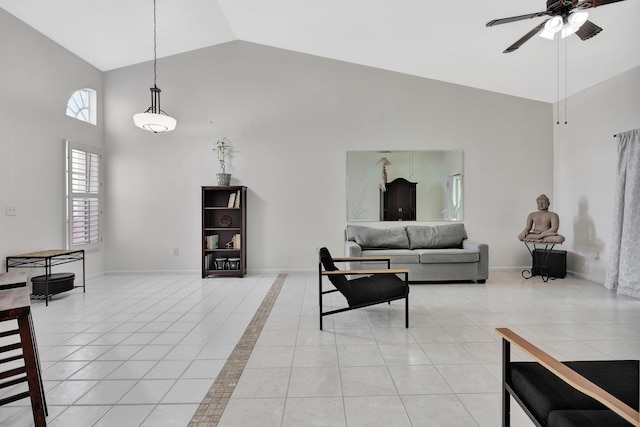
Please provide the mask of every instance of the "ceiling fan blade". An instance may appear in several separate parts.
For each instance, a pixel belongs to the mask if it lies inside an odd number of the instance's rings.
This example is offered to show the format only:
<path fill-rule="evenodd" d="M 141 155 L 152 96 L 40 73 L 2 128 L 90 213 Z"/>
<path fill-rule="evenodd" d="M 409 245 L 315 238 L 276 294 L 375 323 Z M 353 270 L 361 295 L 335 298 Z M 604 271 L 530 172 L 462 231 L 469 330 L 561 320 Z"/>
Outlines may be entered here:
<path fill-rule="evenodd" d="M 491 21 L 486 24 L 487 27 L 514 22 L 522 20 L 530 19 L 547 15 L 551 13 L 548 11 L 544 11 L 542 12 L 538 12 L 529 14 L 510 17 L 506 18 L 496 19 Z M 617 0 L 620 1 L 622 0 Z"/>
<path fill-rule="evenodd" d="M 605 5 L 612 3 L 623 1 L 625 0 L 591 0 L 588 2 L 592 3 L 592 8 Z"/>
<path fill-rule="evenodd" d="M 575 32 L 583 41 L 588 39 L 596 35 L 602 31 L 602 28 L 588 20 Z"/>
<path fill-rule="evenodd" d="M 508 53 L 512 52 L 516 50 L 526 42 L 530 39 L 542 29 L 547 21 L 545 21 L 538 25 L 518 40 L 502 52 L 504 53 Z"/>

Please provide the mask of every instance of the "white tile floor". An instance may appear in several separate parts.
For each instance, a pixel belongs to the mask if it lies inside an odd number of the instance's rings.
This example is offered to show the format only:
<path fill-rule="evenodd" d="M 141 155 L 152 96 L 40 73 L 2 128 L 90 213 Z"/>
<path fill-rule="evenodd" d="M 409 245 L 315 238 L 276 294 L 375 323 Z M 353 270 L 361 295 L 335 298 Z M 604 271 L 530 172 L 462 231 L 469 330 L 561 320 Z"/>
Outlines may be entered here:
<path fill-rule="evenodd" d="M 220 422 L 219 426 L 430 426 L 500 426 L 500 372 L 501 344 L 493 328 L 508 326 L 560 360 L 640 358 L 640 301 L 607 292 L 601 285 L 571 278 L 544 283 L 538 278 L 523 280 L 517 272 L 492 272 L 486 284 L 411 285 L 411 328 L 403 328 L 403 303 L 386 304 L 326 317 L 324 332 L 318 330 L 316 273 L 289 274 Z M 275 279 L 275 275 L 203 280 L 194 275 L 111 275 L 88 281 L 86 295 L 80 289 L 57 297 L 48 307 L 34 302 L 34 317 L 49 406 L 48 425 L 70 427 L 103 426 L 186 426 Z M 19 427 L 33 425 L 27 399 L 0 408 L 0 424 Z M 513 427 L 534 425 L 517 409 L 512 416 Z M 334 294 L 327 302 L 339 305 L 342 298 Z"/>
<path fill-rule="evenodd" d="M 49 411 L 48 424 L 52 426 L 77 427 L 98 426 L 186 426 L 274 281 L 276 275 L 247 277 L 243 279 L 223 278 L 202 280 L 196 275 L 109 275 L 88 281 L 85 295 L 80 288 L 58 296 L 46 307 L 39 301 L 33 301 L 33 317 L 39 349 Z M 28 400 L 24 399 L 0 408 L 0 426 L 32 426 L 33 422 Z"/>

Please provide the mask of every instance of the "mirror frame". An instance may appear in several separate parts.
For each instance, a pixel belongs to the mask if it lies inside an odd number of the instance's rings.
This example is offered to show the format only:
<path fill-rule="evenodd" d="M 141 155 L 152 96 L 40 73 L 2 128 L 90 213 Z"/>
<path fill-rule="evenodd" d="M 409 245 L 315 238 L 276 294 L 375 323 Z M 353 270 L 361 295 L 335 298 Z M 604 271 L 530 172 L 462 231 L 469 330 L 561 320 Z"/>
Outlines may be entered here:
<path fill-rule="evenodd" d="M 390 183 L 397 178 L 403 178 L 408 181 L 416 183 L 416 221 L 462 221 L 464 206 L 464 150 L 381 150 L 379 151 L 346 151 L 346 195 L 347 221 L 382 221 L 382 196 L 386 171 L 386 183 Z"/>

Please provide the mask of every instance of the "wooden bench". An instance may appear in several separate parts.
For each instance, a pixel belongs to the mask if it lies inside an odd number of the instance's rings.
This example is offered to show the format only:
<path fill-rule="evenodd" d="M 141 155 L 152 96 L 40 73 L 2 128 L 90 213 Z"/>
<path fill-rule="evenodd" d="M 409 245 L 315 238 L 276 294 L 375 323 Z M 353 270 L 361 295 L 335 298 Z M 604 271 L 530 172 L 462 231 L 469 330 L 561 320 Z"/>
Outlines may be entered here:
<path fill-rule="evenodd" d="M 518 403 L 537 427 L 617 427 L 640 426 L 640 416 L 638 410 L 640 398 L 639 360 L 611 360 L 560 362 L 507 328 L 495 329 L 503 338 L 502 390 L 503 396 L 502 427 L 510 427 L 510 396 Z M 534 362 L 512 362 L 510 358 L 511 343 L 533 358 Z"/>

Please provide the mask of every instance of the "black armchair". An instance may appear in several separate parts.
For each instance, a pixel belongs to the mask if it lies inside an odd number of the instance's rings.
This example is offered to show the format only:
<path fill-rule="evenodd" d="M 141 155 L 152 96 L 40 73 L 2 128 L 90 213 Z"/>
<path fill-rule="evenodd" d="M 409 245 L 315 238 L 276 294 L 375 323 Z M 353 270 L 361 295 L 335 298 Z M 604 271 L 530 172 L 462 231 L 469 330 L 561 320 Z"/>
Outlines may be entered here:
<path fill-rule="evenodd" d="M 639 384 L 640 378 L 640 362 L 636 360 L 605 360 L 560 362 L 509 329 L 505 328 L 496 328 L 503 340 L 502 427 L 510 427 L 510 406 L 511 396 L 519 404 L 536 426 L 547 427 L 615 427 L 640 426 L 640 416 L 638 409 L 640 398 Z M 511 343 L 535 360 L 531 362 L 513 362 L 510 358 Z"/>
<path fill-rule="evenodd" d="M 319 253 L 320 258 L 319 267 L 319 285 L 320 331 L 323 327 L 323 317 L 328 315 L 360 308 L 385 302 L 389 303 L 394 300 L 405 299 L 405 327 L 409 328 L 409 294 L 408 269 L 390 269 L 390 257 L 360 257 L 332 258 L 327 248 L 323 247 Z M 340 270 L 335 266 L 335 262 L 352 262 L 354 261 L 366 262 L 377 261 L 387 261 L 387 269 L 359 270 Z M 348 307 L 323 312 L 323 295 L 338 291 L 347 299 Z M 328 277 L 335 289 L 323 290 L 323 276 Z M 349 280 L 346 275 L 366 275 Z M 404 280 L 400 278 L 398 274 L 404 275 Z"/>

